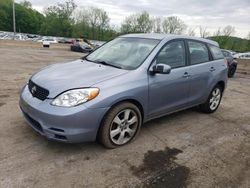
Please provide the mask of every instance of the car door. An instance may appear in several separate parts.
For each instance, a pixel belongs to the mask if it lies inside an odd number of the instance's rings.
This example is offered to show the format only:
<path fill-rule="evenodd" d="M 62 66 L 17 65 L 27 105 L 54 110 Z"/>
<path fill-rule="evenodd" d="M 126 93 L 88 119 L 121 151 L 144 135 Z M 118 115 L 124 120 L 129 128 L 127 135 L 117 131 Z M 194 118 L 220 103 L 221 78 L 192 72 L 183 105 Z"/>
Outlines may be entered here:
<path fill-rule="evenodd" d="M 211 84 L 213 80 L 213 73 L 216 69 L 213 65 L 213 61 L 211 61 L 211 56 L 209 55 L 209 51 L 207 45 L 204 43 L 198 41 L 188 40 L 187 42 L 189 57 L 190 71 L 190 75 L 191 75 L 189 80 L 190 82 L 190 86 L 189 97 L 190 105 L 193 105 L 198 104 L 204 101 L 210 92 L 209 90 Z"/>
<path fill-rule="evenodd" d="M 171 68 L 171 72 L 168 74 L 149 74 L 149 118 L 162 115 L 182 108 L 187 104 L 188 100 L 188 94 L 189 86 L 188 82 L 189 74 L 189 67 L 186 66 L 187 59 L 186 56 L 186 49 L 185 44 L 183 40 L 179 40 L 175 41 L 171 41 L 166 44 L 159 52 L 155 59 L 154 63 L 151 65 L 150 70 L 156 64 L 168 64 Z"/>

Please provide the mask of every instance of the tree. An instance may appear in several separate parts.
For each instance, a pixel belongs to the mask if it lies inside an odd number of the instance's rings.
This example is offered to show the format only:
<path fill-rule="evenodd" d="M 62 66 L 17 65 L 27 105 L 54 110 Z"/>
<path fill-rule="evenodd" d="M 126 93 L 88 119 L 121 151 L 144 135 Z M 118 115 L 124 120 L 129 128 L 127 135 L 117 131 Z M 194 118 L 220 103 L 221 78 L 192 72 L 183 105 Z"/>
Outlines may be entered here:
<path fill-rule="evenodd" d="M 235 35 L 235 31 L 236 32 L 234 27 L 230 25 L 226 26 L 222 31 L 222 33 L 223 35 L 228 37 L 233 35 L 234 33 Z"/>
<path fill-rule="evenodd" d="M 217 36 L 221 36 L 222 35 L 221 28 L 218 28 L 214 33 L 213 35 L 217 37 Z"/>
<path fill-rule="evenodd" d="M 196 35 L 195 30 L 197 28 L 189 28 L 188 31 L 188 35 L 191 36 L 195 36 Z"/>
<path fill-rule="evenodd" d="M 142 33 L 147 33 L 152 31 L 153 25 L 152 19 L 151 19 L 149 14 L 146 11 L 142 12 L 142 13 L 138 15 L 137 20 L 137 32 Z"/>
<path fill-rule="evenodd" d="M 48 7 L 44 12 L 44 13 L 46 17 L 44 22 L 41 27 L 41 33 L 45 35 L 70 37 L 72 36 L 73 26 L 74 21 L 71 16 L 76 7 L 77 7 L 73 0 L 68 0 L 64 3 L 59 3 L 56 5 Z"/>
<path fill-rule="evenodd" d="M 157 17 L 152 20 L 153 24 L 153 32 L 158 33 L 162 33 L 162 21 L 161 17 Z"/>
<path fill-rule="evenodd" d="M 90 8 L 85 8 L 77 11 L 75 15 L 75 19 L 77 27 L 74 27 L 74 35 L 85 35 L 85 36 L 93 39 L 102 40 L 111 34 L 116 32 L 110 31 L 112 30 L 110 26 L 110 19 L 107 13 L 107 12 L 102 9 L 97 8 L 93 7 L 88 7 Z"/>
<path fill-rule="evenodd" d="M 17 31 L 27 33 L 39 33 L 40 28 L 44 18 L 44 16 L 35 10 L 31 9 L 32 5 L 27 2 L 25 3 L 30 5 L 25 5 L 24 7 L 23 3 L 19 4 L 15 2 L 16 20 L 16 25 Z M 12 0 L 1 0 L 0 3 L 0 30 L 9 31 L 13 31 L 13 22 L 12 17 L 13 19 L 12 8 Z"/>
<path fill-rule="evenodd" d="M 234 41 L 230 38 L 235 32 L 235 28 L 232 26 L 229 25 L 223 28 L 224 29 L 219 28 L 215 31 L 214 36 L 216 40 L 220 45 L 220 46 L 224 46 L 227 49 L 233 49 L 235 45 Z"/>
<path fill-rule="evenodd" d="M 147 33 L 152 31 L 153 29 L 153 19 L 151 19 L 149 14 L 145 11 L 142 12 L 142 13 L 130 15 L 131 16 L 126 17 L 124 21 L 121 26 L 121 33 L 131 33 L 135 32 L 140 33 Z"/>
<path fill-rule="evenodd" d="M 32 8 L 32 6 L 31 2 L 27 1 L 28 0 L 24 0 L 19 3 L 19 4 L 24 7 L 27 8 Z"/>
<path fill-rule="evenodd" d="M 199 29 L 200 37 L 205 38 L 206 38 L 211 34 L 207 31 L 207 27 L 199 26 Z"/>
<path fill-rule="evenodd" d="M 185 24 L 181 19 L 175 16 L 170 16 L 172 17 L 168 17 L 163 20 L 163 24 L 162 25 L 164 34 L 165 33 L 176 34 L 180 34 L 184 32 L 185 31 L 187 26 Z"/>
<path fill-rule="evenodd" d="M 109 18 L 107 12 L 101 9 L 92 7 L 87 11 L 88 13 L 89 20 L 91 25 L 93 38 L 101 39 L 100 38 L 100 37 L 101 32 L 103 36 L 103 30 L 107 29 L 108 28 L 110 19 Z"/>
<path fill-rule="evenodd" d="M 137 16 L 135 15 L 131 15 L 127 17 L 126 17 L 122 24 L 121 25 L 121 33 L 131 33 L 136 32 L 137 28 Z"/>
<path fill-rule="evenodd" d="M 0 30 L 5 31 L 12 31 L 12 27 L 13 23 L 12 18 L 12 1 L 10 0 L 1 0 L 0 3 Z"/>

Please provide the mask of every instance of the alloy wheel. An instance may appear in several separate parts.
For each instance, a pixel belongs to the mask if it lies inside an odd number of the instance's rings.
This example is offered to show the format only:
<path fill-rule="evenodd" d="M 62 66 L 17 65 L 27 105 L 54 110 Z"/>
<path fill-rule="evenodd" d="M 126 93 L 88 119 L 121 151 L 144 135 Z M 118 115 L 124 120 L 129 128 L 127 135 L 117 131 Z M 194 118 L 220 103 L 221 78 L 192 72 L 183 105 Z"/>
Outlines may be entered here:
<path fill-rule="evenodd" d="M 215 110 L 219 105 L 221 98 L 221 90 L 219 88 L 215 88 L 213 92 L 212 93 L 209 103 L 209 106 L 211 110 Z"/>
<path fill-rule="evenodd" d="M 131 140 L 135 135 L 137 131 L 139 123 L 138 116 L 136 112 L 134 110 L 130 109 L 125 109 L 118 113 L 113 120 L 110 127 L 110 138 L 113 143 L 117 145 L 121 145 L 125 144 Z"/>

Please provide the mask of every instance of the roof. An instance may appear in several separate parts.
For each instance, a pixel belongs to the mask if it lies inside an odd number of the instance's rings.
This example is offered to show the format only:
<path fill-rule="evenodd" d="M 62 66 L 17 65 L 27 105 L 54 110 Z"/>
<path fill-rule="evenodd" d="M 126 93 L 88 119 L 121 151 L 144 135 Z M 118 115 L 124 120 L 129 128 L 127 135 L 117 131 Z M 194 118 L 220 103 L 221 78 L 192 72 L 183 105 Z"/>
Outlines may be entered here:
<path fill-rule="evenodd" d="M 167 39 L 171 39 L 180 38 L 196 40 L 204 42 L 217 46 L 219 46 L 217 42 L 215 41 L 203 38 L 187 36 L 188 35 L 182 35 L 168 34 L 152 33 L 136 33 L 132 34 L 128 34 L 120 36 L 122 37 L 128 37 L 132 38 L 132 37 L 136 38 L 140 38 L 155 39 L 160 40 Z"/>

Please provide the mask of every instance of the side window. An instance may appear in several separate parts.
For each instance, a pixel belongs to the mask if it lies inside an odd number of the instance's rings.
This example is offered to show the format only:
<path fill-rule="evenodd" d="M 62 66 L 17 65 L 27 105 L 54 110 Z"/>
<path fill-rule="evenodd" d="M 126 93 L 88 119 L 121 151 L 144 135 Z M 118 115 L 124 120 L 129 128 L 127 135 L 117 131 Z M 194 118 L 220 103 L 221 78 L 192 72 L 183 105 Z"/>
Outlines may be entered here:
<path fill-rule="evenodd" d="M 220 48 L 216 46 L 210 45 L 209 45 L 212 55 L 215 60 L 219 59 L 223 59 L 224 57 Z M 227 56 L 228 58 L 229 54 L 228 52 Z"/>
<path fill-rule="evenodd" d="M 189 41 L 188 42 L 190 57 L 191 65 L 197 64 L 205 62 L 208 62 L 209 60 L 209 55 L 208 50 L 205 44 L 199 42 Z"/>
<path fill-rule="evenodd" d="M 156 59 L 156 63 L 159 64 L 166 64 L 170 66 L 171 68 L 175 68 L 185 66 L 185 48 L 184 41 L 173 41 L 175 42 L 171 42 L 161 49 L 161 50 L 158 55 Z"/>

